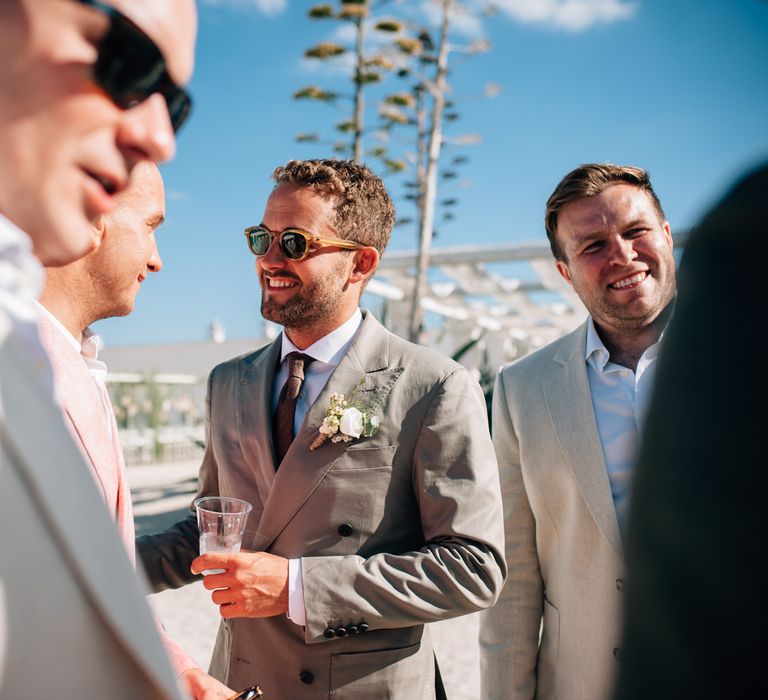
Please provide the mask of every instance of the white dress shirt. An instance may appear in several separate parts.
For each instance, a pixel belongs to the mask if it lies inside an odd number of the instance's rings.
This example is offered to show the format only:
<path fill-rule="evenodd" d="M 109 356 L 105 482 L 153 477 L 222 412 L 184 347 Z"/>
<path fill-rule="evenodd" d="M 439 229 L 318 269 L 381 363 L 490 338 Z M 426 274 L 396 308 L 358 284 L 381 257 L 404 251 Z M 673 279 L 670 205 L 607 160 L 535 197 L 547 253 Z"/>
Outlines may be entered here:
<path fill-rule="evenodd" d="M 636 371 L 610 361 L 609 353 L 595 329 L 594 322 L 590 318 L 586 340 L 586 358 L 590 390 L 597 428 L 605 460 L 619 527 L 623 535 L 628 510 L 631 482 L 636 455 L 645 420 L 654 379 L 659 346 L 658 341 L 646 349 L 639 359 Z"/>
<path fill-rule="evenodd" d="M 0 342 L 12 334 L 22 344 L 46 385 L 53 391 L 52 371 L 45 352 L 40 344 L 37 327 L 37 310 L 35 302 L 42 289 L 45 277 L 43 268 L 32 252 L 32 242 L 28 235 L 0 214 Z"/>
<path fill-rule="evenodd" d="M 285 359 L 290 352 L 301 352 L 314 360 L 305 370 L 305 378 L 296 402 L 294 425 L 294 435 L 298 432 L 309 409 L 316 400 L 333 372 L 347 352 L 363 321 L 360 309 L 356 308 L 355 312 L 346 322 L 330 333 L 303 350 L 299 350 L 283 332 L 282 336 L 281 365 L 275 379 L 272 398 L 272 413 L 275 413 L 281 389 L 288 377 L 289 367 Z M 290 559 L 289 564 L 289 603 L 288 618 L 298 625 L 306 625 L 306 612 L 304 603 L 300 559 Z"/>

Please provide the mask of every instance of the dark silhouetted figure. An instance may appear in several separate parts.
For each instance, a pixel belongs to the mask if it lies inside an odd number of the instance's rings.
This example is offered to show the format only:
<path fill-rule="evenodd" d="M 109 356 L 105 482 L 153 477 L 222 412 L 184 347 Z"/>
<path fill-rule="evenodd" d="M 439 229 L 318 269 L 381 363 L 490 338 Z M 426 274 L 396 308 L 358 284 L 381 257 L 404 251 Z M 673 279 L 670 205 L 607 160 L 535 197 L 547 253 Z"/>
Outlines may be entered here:
<path fill-rule="evenodd" d="M 768 167 L 768 163 L 741 180 L 690 237 L 679 272 L 676 308 L 666 335 L 636 475 L 627 544 L 628 569 L 624 650 L 615 700 L 739 698 L 768 698 L 768 673 L 766 669 L 768 622 L 764 601 L 765 573 L 766 497 L 768 493 L 768 461 L 765 454 L 765 436 L 768 431 L 766 364 L 766 288 L 761 261 L 767 238 Z"/>

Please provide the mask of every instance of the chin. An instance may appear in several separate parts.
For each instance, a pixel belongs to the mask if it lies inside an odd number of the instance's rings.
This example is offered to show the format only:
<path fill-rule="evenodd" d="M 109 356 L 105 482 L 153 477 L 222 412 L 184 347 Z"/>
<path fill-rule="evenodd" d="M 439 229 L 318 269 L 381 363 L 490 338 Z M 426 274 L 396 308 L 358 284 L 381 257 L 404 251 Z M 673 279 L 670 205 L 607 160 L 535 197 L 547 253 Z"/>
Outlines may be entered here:
<path fill-rule="evenodd" d="M 29 234 L 33 241 L 33 252 L 43 265 L 51 267 L 60 267 L 80 259 L 94 250 L 96 246 L 96 242 L 93 237 L 93 229 L 89 223 L 84 220 L 78 225 L 74 225 L 67 232 L 57 231 L 55 227 L 48 227 L 45 237 Z M 43 222 L 39 222 L 30 228 L 31 231 L 41 230 L 42 227 L 47 225 Z M 29 232 L 21 226 L 22 230 Z"/>

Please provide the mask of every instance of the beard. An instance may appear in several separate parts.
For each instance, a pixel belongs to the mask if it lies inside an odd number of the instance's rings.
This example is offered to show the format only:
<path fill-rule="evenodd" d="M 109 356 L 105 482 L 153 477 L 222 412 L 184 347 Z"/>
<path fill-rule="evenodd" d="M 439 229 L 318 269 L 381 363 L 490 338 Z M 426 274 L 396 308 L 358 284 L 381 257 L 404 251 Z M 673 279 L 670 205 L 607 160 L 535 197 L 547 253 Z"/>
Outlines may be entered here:
<path fill-rule="evenodd" d="M 620 303 L 613 302 L 603 296 L 587 295 L 582 299 L 593 317 L 622 331 L 638 331 L 646 327 L 660 316 L 674 298 L 675 290 L 674 275 L 662 275 L 661 279 L 655 278 L 656 286 L 651 295 Z"/>
<path fill-rule="evenodd" d="M 291 298 L 283 302 L 267 298 L 264 289 L 265 283 L 262 279 L 262 292 L 261 313 L 264 318 L 288 329 L 299 330 L 316 326 L 328 318 L 338 305 L 340 296 L 345 288 L 342 276 L 346 261 L 342 258 L 337 265 L 323 276 L 308 283 L 301 283 L 296 292 Z"/>

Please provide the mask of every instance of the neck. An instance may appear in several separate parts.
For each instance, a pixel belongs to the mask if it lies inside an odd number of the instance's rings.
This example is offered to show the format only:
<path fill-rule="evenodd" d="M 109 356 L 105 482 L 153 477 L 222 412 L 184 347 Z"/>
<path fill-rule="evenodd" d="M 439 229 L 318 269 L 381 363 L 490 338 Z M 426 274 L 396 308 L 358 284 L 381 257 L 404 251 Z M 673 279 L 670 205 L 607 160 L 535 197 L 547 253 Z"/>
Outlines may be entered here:
<path fill-rule="evenodd" d="M 89 325 L 89 321 L 83 318 L 78 308 L 70 303 L 70 299 L 65 293 L 58 293 L 49 287 L 47 282 L 40 297 L 39 301 L 52 315 L 56 317 L 67 330 L 80 342 L 82 342 L 84 329 Z"/>
<path fill-rule="evenodd" d="M 669 303 L 655 319 L 641 328 L 618 328 L 601 325 L 595 320 L 595 327 L 609 354 L 611 361 L 635 371 L 640 358 L 649 347 L 658 341 L 669 319 L 673 304 Z"/>
<path fill-rule="evenodd" d="M 300 350 L 304 350 L 312 345 L 316 342 L 339 328 L 353 316 L 357 308 L 357 306 L 340 320 L 337 318 L 321 325 L 315 325 L 311 327 L 285 327 L 284 331 L 292 343 Z"/>

